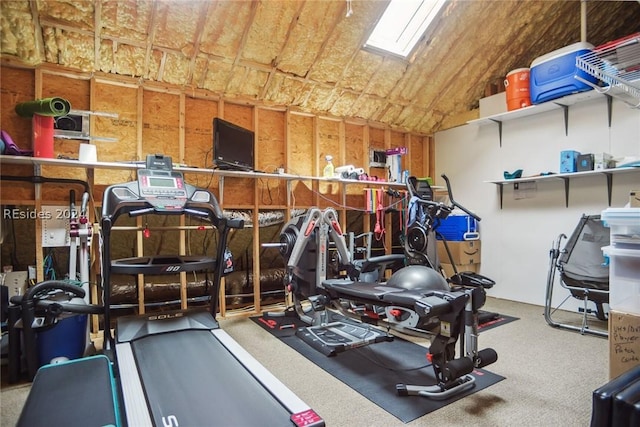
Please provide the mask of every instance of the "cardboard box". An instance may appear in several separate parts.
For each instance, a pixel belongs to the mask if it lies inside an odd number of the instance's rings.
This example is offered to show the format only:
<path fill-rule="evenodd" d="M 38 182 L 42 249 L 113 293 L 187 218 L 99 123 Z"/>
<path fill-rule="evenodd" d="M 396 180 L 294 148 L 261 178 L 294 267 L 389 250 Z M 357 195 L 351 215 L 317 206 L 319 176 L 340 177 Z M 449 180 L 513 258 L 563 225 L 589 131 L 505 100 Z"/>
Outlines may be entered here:
<path fill-rule="evenodd" d="M 594 170 L 598 170 L 607 169 L 615 167 L 615 162 L 611 154 L 605 153 L 595 153 L 594 156 Z"/>
<path fill-rule="evenodd" d="M 609 378 L 612 379 L 634 367 L 640 365 L 640 316 L 610 310 L 609 315 Z"/>
<path fill-rule="evenodd" d="M 480 264 L 475 263 L 473 264 L 456 264 L 456 268 L 458 272 L 471 272 L 478 273 L 480 268 Z M 455 272 L 452 264 L 442 263 L 440 267 L 444 270 L 445 277 L 449 278 L 455 274 Z"/>
<path fill-rule="evenodd" d="M 640 190 L 632 190 L 630 191 L 629 202 L 629 207 L 640 207 Z"/>
<path fill-rule="evenodd" d="M 479 117 L 482 118 L 495 115 L 500 114 L 507 112 L 506 92 L 501 92 L 494 95 L 487 97 L 479 99 Z"/>
<path fill-rule="evenodd" d="M 481 261 L 481 240 L 471 240 L 469 241 L 446 241 L 447 245 L 451 254 L 451 259 L 449 258 L 443 241 L 437 241 L 438 257 L 440 262 L 449 264 L 453 263 L 457 265 L 470 264 L 479 264 Z"/>

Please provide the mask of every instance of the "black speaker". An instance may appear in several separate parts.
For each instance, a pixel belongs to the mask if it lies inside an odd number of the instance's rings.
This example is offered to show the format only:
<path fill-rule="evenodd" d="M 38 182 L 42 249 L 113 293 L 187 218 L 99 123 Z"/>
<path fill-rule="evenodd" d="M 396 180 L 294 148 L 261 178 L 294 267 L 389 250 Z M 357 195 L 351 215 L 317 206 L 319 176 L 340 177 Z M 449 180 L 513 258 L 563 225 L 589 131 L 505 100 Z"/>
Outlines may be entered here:
<path fill-rule="evenodd" d="M 69 114 L 69 115 L 57 117 L 54 118 L 54 129 L 70 131 L 82 132 L 83 126 L 83 115 L 77 115 Z"/>

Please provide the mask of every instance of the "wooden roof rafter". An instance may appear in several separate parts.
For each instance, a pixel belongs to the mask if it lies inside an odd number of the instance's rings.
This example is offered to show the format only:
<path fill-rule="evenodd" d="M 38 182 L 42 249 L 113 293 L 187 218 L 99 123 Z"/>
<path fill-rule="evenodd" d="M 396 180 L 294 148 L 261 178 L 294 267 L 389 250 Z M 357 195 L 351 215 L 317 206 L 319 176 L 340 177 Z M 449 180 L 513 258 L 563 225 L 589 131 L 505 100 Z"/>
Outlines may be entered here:
<path fill-rule="evenodd" d="M 300 2 L 298 6 L 297 10 L 295 14 L 295 18 L 291 20 L 288 28 L 286 37 L 282 46 L 279 53 L 274 60 L 271 65 L 271 69 L 269 70 L 267 79 L 259 96 L 260 99 L 264 99 L 271 85 L 274 76 L 278 70 L 278 60 L 288 45 L 291 41 L 291 34 L 294 27 L 296 26 L 302 10 L 306 3 L 306 0 Z"/>
<path fill-rule="evenodd" d="M 151 58 L 157 25 L 156 24 L 158 10 L 158 6 L 157 2 L 154 2 L 152 7 L 151 14 L 149 21 L 149 25 L 147 31 L 149 35 L 146 47 L 146 51 L 144 63 L 144 71 L 145 75 L 144 78 L 149 78 L 149 67 Z"/>
<path fill-rule="evenodd" d="M 210 2 L 202 2 L 201 6 L 201 11 L 198 17 L 198 21 L 192 42 L 193 44 L 193 52 L 190 60 L 188 72 L 187 77 L 187 82 L 192 82 L 193 78 L 196 61 L 200 52 L 200 46 L 205 25 L 210 6 Z"/>

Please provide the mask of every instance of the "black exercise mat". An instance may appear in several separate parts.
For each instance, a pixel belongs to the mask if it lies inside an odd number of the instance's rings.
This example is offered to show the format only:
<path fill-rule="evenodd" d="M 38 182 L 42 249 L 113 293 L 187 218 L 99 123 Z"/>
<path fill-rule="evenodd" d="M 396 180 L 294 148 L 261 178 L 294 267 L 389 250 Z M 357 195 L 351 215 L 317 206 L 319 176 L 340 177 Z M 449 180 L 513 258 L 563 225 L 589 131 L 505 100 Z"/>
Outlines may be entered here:
<path fill-rule="evenodd" d="M 427 348 L 397 337 L 391 342 L 384 342 L 343 352 L 334 357 L 325 356 L 305 343 L 295 335 L 296 329 L 306 325 L 297 318 L 272 316 L 251 317 L 256 323 L 326 371 L 405 423 L 413 420 L 466 396 L 490 386 L 505 378 L 484 370 L 475 370 L 472 374 L 476 380 L 475 387 L 454 397 L 441 401 L 432 400 L 417 396 L 397 396 L 396 391 L 396 384 L 401 383 L 412 385 L 430 385 L 436 383 L 432 368 L 426 360 Z"/>
<path fill-rule="evenodd" d="M 497 317 L 486 321 L 486 322 L 479 324 L 478 328 L 479 332 L 484 332 L 509 323 L 519 320 L 519 318 L 506 315 L 497 314 Z"/>

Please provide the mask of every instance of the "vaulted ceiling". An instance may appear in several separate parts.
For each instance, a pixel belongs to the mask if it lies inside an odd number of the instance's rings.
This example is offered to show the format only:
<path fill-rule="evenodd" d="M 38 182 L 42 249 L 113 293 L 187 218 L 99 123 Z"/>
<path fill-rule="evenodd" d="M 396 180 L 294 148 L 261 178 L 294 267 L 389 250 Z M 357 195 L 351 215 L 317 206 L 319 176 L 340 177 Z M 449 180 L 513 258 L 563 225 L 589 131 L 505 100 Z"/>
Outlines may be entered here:
<path fill-rule="evenodd" d="M 640 31 L 640 1 L 585 1 L 584 9 L 580 0 L 449 0 L 408 61 L 373 53 L 361 47 L 386 5 L 385 1 L 351 0 L 353 15 L 346 18 L 348 0 L 291 0 L 233 1 L 179 0 L 13 1 L 1 2 L 1 51 L 3 61 L 33 66 L 45 63 L 83 72 L 124 76 L 186 88 L 206 90 L 224 99 L 270 106 L 285 106 L 294 110 L 338 117 L 358 118 L 413 132 L 430 134 L 477 117 L 478 101 L 511 70 L 529 66 L 536 57 L 579 41 L 585 29 L 586 40 L 596 46 Z"/>

